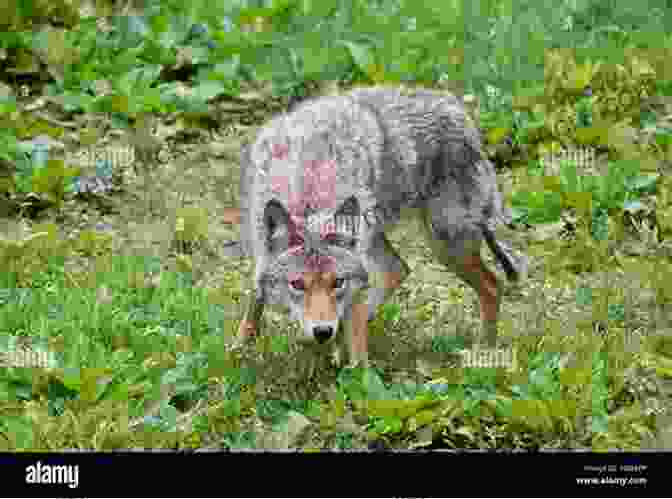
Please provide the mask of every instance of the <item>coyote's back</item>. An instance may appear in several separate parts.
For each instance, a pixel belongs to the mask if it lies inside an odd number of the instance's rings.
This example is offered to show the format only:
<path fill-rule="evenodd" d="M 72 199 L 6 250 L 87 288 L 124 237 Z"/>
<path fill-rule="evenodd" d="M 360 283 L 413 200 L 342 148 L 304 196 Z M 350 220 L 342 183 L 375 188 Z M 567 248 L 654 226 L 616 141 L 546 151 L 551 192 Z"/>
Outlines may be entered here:
<path fill-rule="evenodd" d="M 287 207 L 294 218 L 303 218 L 308 206 L 329 216 L 350 196 L 356 196 L 363 213 L 365 230 L 382 230 L 386 224 L 398 221 L 402 207 L 421 207 L 450 182 L 464 198 L 465 211 L 491 224 L 510 220 L 510 213 L 503 208 L 493 167 L 483 156 L 479 135 L 458 99 L 450 94 L 427 90 L 404 91 L 393 86 L 356 89 L 348 94 L 320 98 L 299 106 L 295 112 L 277 117 L 267 124 L 254 142 L 243 151 L 240 194 L 243 222 L 252 232 L 246 233 L 246 254 L 253 254 L 254 241 L 264 233 L 260 228 L 262 207 L 274 198 Z"/>

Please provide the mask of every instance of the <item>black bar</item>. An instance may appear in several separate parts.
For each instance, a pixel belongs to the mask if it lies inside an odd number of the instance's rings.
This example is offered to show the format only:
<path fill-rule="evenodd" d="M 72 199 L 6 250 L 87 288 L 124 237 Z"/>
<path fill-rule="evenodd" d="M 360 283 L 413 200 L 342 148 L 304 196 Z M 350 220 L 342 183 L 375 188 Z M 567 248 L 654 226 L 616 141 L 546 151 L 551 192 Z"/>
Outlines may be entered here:
<path fill-rule="evenodd" d="M 592 453 L 586 452 L 520 453 L 444 452 L 295 453 L 247 452 L 206 452 L 34 453 L 0 454 L 0 480 L 3 497 L 362 497 L 619 497 L 669 497 L 672 453 Z M 28 470 L 41 471 L 43 480 L 55 471 L 44 465 L 76 465 L 78 484 L 75 489 L 62 484 L 26 483 Z M 74 468 L 69 469 L 74 473 L 59 475 L 66 480 L 75 480 Z M 597 483 L 577 483 L 577 479 L 597 480 Z M 628 483 L 619 483 L 616 479 L 624 479 Z M 57 468 L 62 474 L 66 468 Z"/>

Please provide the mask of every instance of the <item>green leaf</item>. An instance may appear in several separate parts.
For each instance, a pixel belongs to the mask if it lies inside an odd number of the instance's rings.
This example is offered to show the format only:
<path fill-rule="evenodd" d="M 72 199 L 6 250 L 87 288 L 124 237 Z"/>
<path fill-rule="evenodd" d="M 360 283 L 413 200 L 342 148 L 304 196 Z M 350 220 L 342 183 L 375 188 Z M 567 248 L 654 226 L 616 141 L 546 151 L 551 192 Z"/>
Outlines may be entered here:
<path fill-rule="evenodd" d="M 161 66 L 157 65 L 153 65 L 149 66 L 145 66 L 131 70 L 116 81 L 117 88 L 121 90 L 126 94 L 130 94 L 140 90 L 148 89 L 158 78 L 161 71 Z"/>
<path fill-rule="evenodd" d="M 303 11 L 304 15 L 308 17 L 314 17 L 319 18 L 326 17 L 338 8 L 339 4 L 338 0 L 303 0 L 302 5 L 304 10 Z"/>
<path fill-rule="evenodd" d="M 572 193 L 581 192 L 581 180 L 577 172 L 576 162 L 571 161 L 563 161 L 560 168 L 560 176 L 562 183 L 564 193 Z"/>
<path fill-rule="evenodd" d="M 622 169 L 615 167 L 613 163 L 609 168 L 607 176 L 599 177 L 595 177 L 595 196 L 598 203 L 608 209 L 617 207 L 625 200 L 625 192 L 624 173 Z"/>
<path fill-rule="evenodd" d="M 222 83 L 218 81 L 207 81 L 200 84 L 194 88 L 193 92 L 193 96 L 199 100 L 206 101 L 223 94 L 227 93 L 226 86 Z"/>
<path fill-rule="evenodd" d="M 582 306 L 586 306 L 591 304 L 593 300 L 593 291 L 590 287 L 584 286 L 579 286 L 576 291 L 576 303 Z"/>
<path fill-rule="evenodd" d="M 70 167 L 66 167 L 63 160 L 48 160 L 46 167 L 35 170 L 31 179 L 33 188 L 35 192 L 47 195 L 52 201 L 57 203 L 61 201 L 65 192 L 65 188 L 78 173 L 77 169 Z"/>
<path fill-rule="evenodd" d="M 335 43 L 345 46 L 348 50 L 352 59 L 355 64 L 363 73 L 368 74 L 368 68 L 375 64 L 375 58 L 370 48 L 363 44 L 346 40 L 340 40 Z"/>
<path fill-rule="evenodd" d="M 356 367 L 358 368 L 351 368 L 343 369 L 339 375 L 338 384 L 346 395 L 353 401 L 359 402 L 367 400 L 384 400 L 389 398 L 388 392 L 376 371 L 370 368 Z"/>
<path fill-rule="evenodd" d="M 561 197 L 558 193 L 542 191 L 522 191 L 514 194 L 511 199 L 512 206 L 519 211 L 523 213 L 529 224 L 548 223 L 558 221 L 560 218 L 562 208 Z"/>
<path fill-rule="evenodd" d="M 634 177 L 626 180 L 626 185 L 628 190 L 633 191 L 639 193 L 646 193 L 651 194 L 655 193 L 656 185 L 659 175 L 657 174 L 653 174 L 651 175 L 647 175 Z"/>
<path fill-rule="evenodd" d="M 64 367 L 64 373 L 62 377 L 62 382 L 67 389 L 75 391 L 79 391 L 82 385 L 82 381 L 81 370 L 78 368 Z"/>
<path fill-rule="evenodd" d="M 657 145 L 662 148 L 669 148 L 672 144 L 672 134 L 670 130 L 663 130 L 665 131 L 655 132 L 654 139 Z"/>
<path fill-rule="evenodd" d="M 363 369 L 363 386 L 368 394 L 370 399 L 375 400 L 384 400 L 388 396 L 386 388 L 382 380 L 375 370 L 371 369 Z"/>
<path fill-rule="evenodd" d="M 58 100 L 66 112 L 72 112 L 80 110 L 89 111 L 95 99 L 94 97 L 85 94 L 73 93 L 66 91 L 58 97 Z"/>
<path fill-rule="evenodd" d="M 574 208 L 581 216 L 586 215 L 590 213 L 590 209 L 592 204 L 592 194 L 589 192 L 573 192 L 564 194 L 563 201 L 564 205 L 568 207 Z"/>
<path fill-rule="evenodd" d="M 609 225 L 608 223 L 609 219 L 608 210 L 603 207 L 598 207 L 594 210 L 591 222 L 591 234 L 595 240 L 602 241 L 606 240 L 609 235 Z"/>
<path fill-rule="evenodd" d="M 302 62 L 302 73 L 304 77 L 319 76 L 324 74 L 331 63 L 338 55 L 339 50 L 331 49 L 319 43 L 308 43 L 300 48 L 298 47 L 294 49 Z"/>
<path fill-rule="evenodd" d="M 239 31 L 231 31 L 219 30 L 213 32 L 212 36 L 218 47 L 217 52 L 218 55 L 223 56 L 239 53 L 245 48 L 249 47 L 250 43 L 246 35 Z"/>
<path fill-rule="evenodd" d="M 289 353 L 289 343 L 287 335 L 273 335 L 271 343 L 271 348 L 274 353 L 285 354 Z"/>
<path fill-rule="evenodd" d="M 380 424 L 376 426 L 381 429 L 380 434 L 396 434 L 400 432 L 403 428 L 403 421 L 399 418 L 393 417 L 391 418 L 386 418 L 380 422 Z"/>
<path fill-rule="evenodd" d="M 105 391 L 113 378 L 110 369 L 106 368 L 88 368 L 81 371 L 81 383 L 79 391 L 79 395 L 81 399 L 90 402 L 98 401 Z"/>
<path fill-rule="evenodd" d="M 4 433 L 11 441 L 14 451 L 34 450 L 35 435 L 33 429 L 33 422 L 27 416 L 13 416 L 3 416 L 2 428 Z"/>
<path fill-rule="evenodd" d="M 391 303 L 383 304 L 383 319 L 386 321 L 391 321 L 396 320 L 400 316 L 400 312 L 401 308 L 398 304 Z"/>
<path fill-rule="evenodd" d="M 189 52 L 191 60 L 191 63 L 195 65 L 200 64 L 205 64 L 209 62 L 211 57 L 210 53 L 210 49 L 206 47 L 190 47 Z"/>
<path fill-rule="evenodd" d="M 621 159 L 614 162 L 613 167 L 617 168 L 620 172 L 623 178 L 629 179 L 636 175 L 640 172 L 640 164 L 637 160 L 633 159 Z"/>

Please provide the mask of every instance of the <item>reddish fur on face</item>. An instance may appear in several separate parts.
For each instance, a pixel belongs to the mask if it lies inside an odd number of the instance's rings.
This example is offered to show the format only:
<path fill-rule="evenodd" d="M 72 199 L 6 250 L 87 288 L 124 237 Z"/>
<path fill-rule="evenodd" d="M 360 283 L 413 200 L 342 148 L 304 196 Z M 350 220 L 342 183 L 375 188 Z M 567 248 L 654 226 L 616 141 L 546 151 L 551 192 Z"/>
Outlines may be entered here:
<path fill-rule="evenodd" d="M 319 273 L 317 272 L 306 272 L 302 274 L 303 278 L 304 291 L 305 303 L 304 301 L 305 318 L 309 320 L 326 321 L 337 319 L 337 309 L 334 285 L 336 278 L 336 274 L 332 272 Z"/>

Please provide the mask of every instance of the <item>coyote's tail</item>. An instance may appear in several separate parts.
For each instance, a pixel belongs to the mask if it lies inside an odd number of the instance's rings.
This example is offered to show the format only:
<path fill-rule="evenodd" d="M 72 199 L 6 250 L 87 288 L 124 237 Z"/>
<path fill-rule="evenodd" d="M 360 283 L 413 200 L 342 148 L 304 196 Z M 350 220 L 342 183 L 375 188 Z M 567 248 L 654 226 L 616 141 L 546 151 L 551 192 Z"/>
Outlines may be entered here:
<path fill-rule="evenodd" d="M 525 256 L 511 248 L 501 241 L 496 240 L 494 233 L 484 223 L 481 227 L 486 243 L 494 255 L 497 261 L 503 268 L 509 281 L 521 281 L 526 278 L 529 261 Z"/>

